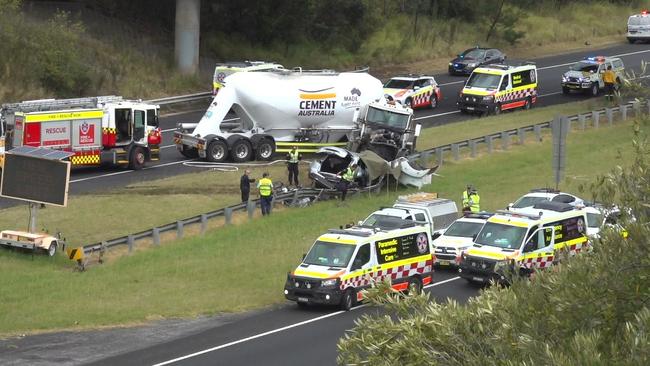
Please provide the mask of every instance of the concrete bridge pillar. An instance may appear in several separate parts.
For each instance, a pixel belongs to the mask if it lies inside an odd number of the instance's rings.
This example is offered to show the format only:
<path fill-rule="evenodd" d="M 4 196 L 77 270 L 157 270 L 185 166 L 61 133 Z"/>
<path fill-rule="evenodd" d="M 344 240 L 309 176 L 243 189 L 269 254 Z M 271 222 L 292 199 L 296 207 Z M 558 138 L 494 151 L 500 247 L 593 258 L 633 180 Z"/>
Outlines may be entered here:
<path fill-rule="evenodd" d="M 183 74 L 194 74 L 198 73 L 199 59 L 200 19 L 200 0 L 176 0 L 175 38 L 175 59 L 177 67 Z"/>

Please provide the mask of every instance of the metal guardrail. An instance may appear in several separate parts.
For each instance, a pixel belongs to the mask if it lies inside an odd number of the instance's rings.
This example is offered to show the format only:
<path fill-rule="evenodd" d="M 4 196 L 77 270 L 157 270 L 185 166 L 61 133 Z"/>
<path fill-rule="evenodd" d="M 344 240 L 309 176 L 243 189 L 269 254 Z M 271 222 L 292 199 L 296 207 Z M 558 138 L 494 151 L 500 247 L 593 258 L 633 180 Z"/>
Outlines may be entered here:
<path fill-rule="evenodd" d="M 525 143 L 526 133 L 533 132 L 537 140 L 541 140 L 542 130 L 551 127 L 553 121 L 548 121 L 521 127 L 502 131 L 486 135 L 435 147 L 412 154 L 408 156 L 409 161 L 431 158 L 435 153 L 438 164 L 443 164 L 445 152 L 451 152 L 453 160 L 459 160 L 461 149 L 466 148 L 470 148 L 470 157 L 477 157 L 478 144 L 485 144 L 489 153 L 491 153 L 495 146 L 495 141 L 500 140 L 502 149 L 506 149 L 510 146 L 512 137 L 517 137 L 520 144 Z M 650 114 L 650 103 L 635 100 L 611 108 L 607 107 L 585 113 L 568 116 L 559 116 L 555 118 L 565 118 L 570 122 L 570 130 L 574 123 L 577 123 L 579 130 L 585 130 L 589 120 L 594 128 L 599 128 L 601 121 L 601 117 L 605 117 L 603 121 L 609 125 L 613 125 L 615 113 L 619 113 L 622 120 L 627 120 L 630 109 L 636 117 L 641 114 L 644 109 L 646 113 Z"/>
<path fill-rule="evenodd" d="M 176 96 L 154 99 L 146 101 L 146 103 L 156 104 L 161 106 L 174 104 L 179 103 L 185 103 L 204 99 L 208 98 L 212 98 L 213 96 L 211 92 L 201 92 L 199 93 L 190 94 L 184 95 Z"/>

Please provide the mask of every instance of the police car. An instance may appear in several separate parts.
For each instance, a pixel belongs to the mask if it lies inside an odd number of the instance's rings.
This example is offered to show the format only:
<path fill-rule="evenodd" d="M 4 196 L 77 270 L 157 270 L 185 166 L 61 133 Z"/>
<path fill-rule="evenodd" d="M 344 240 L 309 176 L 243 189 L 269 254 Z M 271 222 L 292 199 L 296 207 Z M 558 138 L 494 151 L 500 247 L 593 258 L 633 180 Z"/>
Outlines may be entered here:
<path fill-rule="evenodd" d="M 637 41 L 646 41 L 650 40 L 650 15 L 646 9 L 639 14 L 636 14 L 629 17 L 627 25 L 627 32 L 626 36 L 629 43 L 634 43 Z"/>
<path fill-rule="evenodd" d="M 434 264 L 440 267 L 455 267 L 460 261 L 460 257 L 462 252 L 472 246 L 474 239 L 490 216 L 494 215 L 492 213 L 482 212 L 480 213 L 470 213 L 458 219 L 453 223 L 436 238 L 433 242 L 435 253 L 435 259 Z M 438 234 L 437 232 L 434 237 Z"/>
<path fill-rule="evenodd" d="M 625 71 L 623 62 L 620 58 L 612 57 L 596 56 L 598 57 L 587 57 L 571 66 L 569 70 L 563 74 L 561 84 L 564 95 L 574 91 L 585 92 L 593 96 L 598 95 L 599 91 L 605 87 L 604 83 L 602 79 L 602 75 L 609 66 L 611 66 L 616 75 L 618 85 L 623 80 Z"/>
<path fill-rule="evenodd" d="M 433 76 L 414 75 L 410 74 L 405 76 L 392 77 L 384 86 L 384 93 L 389 100 L 391 99 L 398 102 L 407 107 L 412 108 L 428 107 L 432 108 L 436 108 L 442 97 L 441 91 Z"/>
<path fill-rule="evenodd" d="M 220 63 L 216 64 L 213 76 L 213 82 L 212 89 L 213 95 L 216 95 L 219 89 L 225 85 L 225 78 L 228 76 L 237 72 L 260 71 L 267 71 L 277 69 L 284 69 L 282 65 L 273 62 L 257 61 L 243 61 L 241 62 L 236 62 Z"/>

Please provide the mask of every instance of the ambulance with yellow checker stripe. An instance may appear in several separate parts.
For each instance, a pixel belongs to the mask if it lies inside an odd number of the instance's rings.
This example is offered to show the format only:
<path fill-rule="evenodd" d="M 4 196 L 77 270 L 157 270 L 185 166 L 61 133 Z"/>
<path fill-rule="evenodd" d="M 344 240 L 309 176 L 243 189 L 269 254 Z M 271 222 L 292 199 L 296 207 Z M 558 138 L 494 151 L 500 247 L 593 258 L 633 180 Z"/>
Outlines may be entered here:
<path fill-rule="evenodd" d="M 566 203 L 544 201 L 536 204 L 531 208 L 518 210 L 517 212 L 501 211 L 489 218 L 474 240 L 472 246 L 463 252 L 459 260 L 459 275 L 470 282 L 484 283 L 493 280 L 500 283 L 508 283 L 508 273 L 527 275 L 537 270 L 547 268 L 559 261 L 564 252 L 568 257 L 590 248 L 587 233 L 587 214 L 584 208 L 578 209 Z"/>
<path fill-rule="evenodd" d="M 537 79 L 537 70 L 535 65 L 530 63 L 519 66 L 501 65 L 492 65 L 478 68 L 474 70 L 468 79 L 458 98 L 457 105 L 461 112 L 468 113 L 492 114 L 497 115 L 503 111 L 518 108 L 529 109 L 536 103 L 538 94 Z"/>
<path fill-rule="evenodd" d="M 292 272 L 288 273 L 284 291 L 285 296 L 288 300 L 297 302 L 300 307 L 313 304 L 336 305 L 347 311 L 363 298 L 363 291 L 378 282 L 388 281 L 395 290 L 418 294 L 425 285 L 431 284 L 434 258 L 431 243 L 431 233 L 429 227 L 405 219 L 401 227 L 389 229 L 379 227 L 359 226 L 339 230 L 335 229 L 319 237 L 305 256 L 301 264 Z"/>

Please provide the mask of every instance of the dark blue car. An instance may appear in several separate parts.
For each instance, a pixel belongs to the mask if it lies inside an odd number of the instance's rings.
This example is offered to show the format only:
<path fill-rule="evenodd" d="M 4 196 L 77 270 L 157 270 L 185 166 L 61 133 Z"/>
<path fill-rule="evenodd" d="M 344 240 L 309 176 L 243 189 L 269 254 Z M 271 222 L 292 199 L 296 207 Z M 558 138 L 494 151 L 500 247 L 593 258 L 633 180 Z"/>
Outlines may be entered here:
<path fill-rule="evenodd" d="M 504 62 L 506 58 L 506 55 L 498 49 L 490 48 L 485 48 L 475 47 L 477 48 L 467 49 L 456 58 L 449 62 L 448 70 L 450 75 L 469 75 L 476 68 L 484 65 L 493 64 L 499 64 Z"/>

